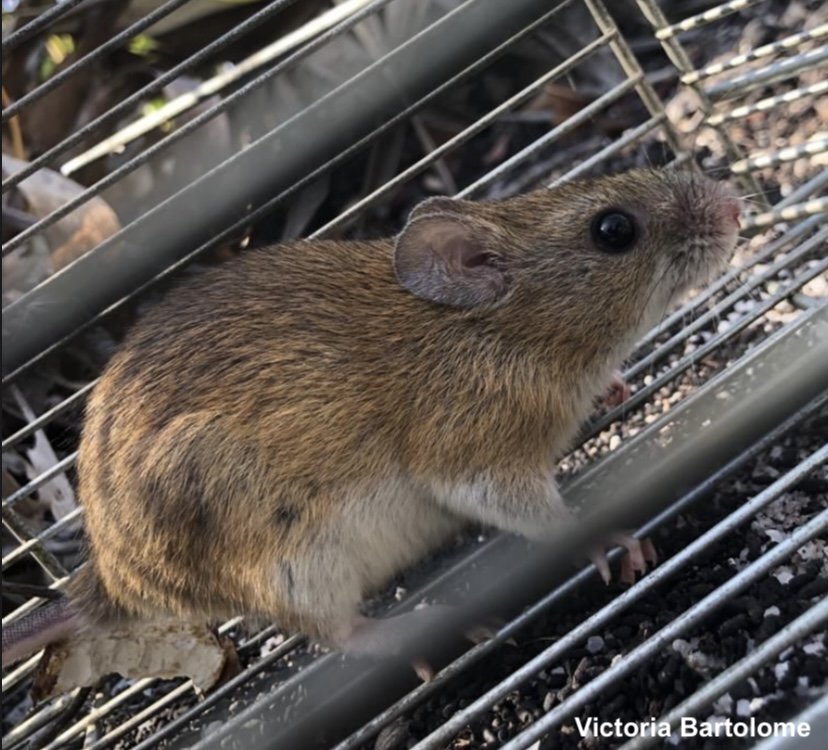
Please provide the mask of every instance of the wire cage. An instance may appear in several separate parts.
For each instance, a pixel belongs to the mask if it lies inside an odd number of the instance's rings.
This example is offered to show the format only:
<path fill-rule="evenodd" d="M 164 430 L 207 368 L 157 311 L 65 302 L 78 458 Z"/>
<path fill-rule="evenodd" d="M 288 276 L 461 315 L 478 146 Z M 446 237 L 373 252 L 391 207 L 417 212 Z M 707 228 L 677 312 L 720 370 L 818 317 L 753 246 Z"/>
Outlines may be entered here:
<path fill-rule="evenodd" d="M 233 619 L 218 629 L 235 640 L 241 671 L 202 696 L 189 680 L 113 679 L 33 705 L 28 695 L 39 654 L 3 674 L 4 748 L 210 747 L 465 748 L 603 747 L 621 741 L 579 738 L 572 723 L 592 716 L 676 722 L 683 716 L 825 721 L 828 455 L 828 252 L 828 8 L 821 2 L 669 0 L 512 0 L 369 0 L 218 3 L 65 1 L 32 8 L 23 2 L 4 17 L 3 66 L 3 530 L 3 626 L 40 606 L 81 561 L 83 509 L 71 490 L 83 404 L 122 331 L 190 264 L 229 263 L 249 245 L 301 237 L 364 237 L 395 232 L 418 200 L 436 193 L 487 200 L 634 166 L 696 166 L 737 183 L 746 197 L 742 241 L 731 270 L 671 313 L 642 339 L 624 374 L 633 391 L 626 403 L 596 414 L 560 467 L 567 497 L 576 499 L 606 474 L 623 487 L 624 468 L 671 431 L 690 436 L 694 453 L 673 452 L 649 493 L 670 499 L 651 511 L 639 532 L 654 537 L 666 560 L 628 589 L 595 587 L 590 567 L 533 591 L 518 591 L 517 609 L 488 640 L 450 655 L 427 684 L 384 666 L 362 669 L 275 625 L 251 633 Z M 411 606 L 521 553 L 515 541 L 475 529 L 445 552 L 402 576 L 373 603 L 378 610 Z M 637 737 L 623 746 L 641 748 L 664 740 Z"/>

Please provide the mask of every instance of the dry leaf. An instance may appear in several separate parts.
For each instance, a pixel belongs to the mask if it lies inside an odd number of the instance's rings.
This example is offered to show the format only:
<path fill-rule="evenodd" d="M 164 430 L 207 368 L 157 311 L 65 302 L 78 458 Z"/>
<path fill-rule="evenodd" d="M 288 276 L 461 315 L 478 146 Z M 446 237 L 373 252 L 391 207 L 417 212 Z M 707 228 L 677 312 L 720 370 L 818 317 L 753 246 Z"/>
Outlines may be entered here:
<path fill-rule="evenodd" d="M 94 634 L 77 636 L 65 642 L 49 646 L 39 664 L 34 679 L 32 691 L 34 700 L 43 700 L 72 690 L 78 687 L 94 686 L 104 677 L 113 674 L 132 679 L 189 677 L 198 691 L 204 692 L 217 683 L 221 677 L 227 660 L 225 649 L 214 634 L 206 627 L 172 621 L 157 622 L 138 622 Z"/>
<path fill-rule="evenodd" d="M 53 270 L 58 270 L 95 247 L 120 229 L 120 221 L 108 203 L 97 195 L 43 231 L 50 247 Z M 17 188 L 27 201 L 29 213 L 41 219 L 63 205 L 86 189 L 74 181 L 52 170 L 44 168 L 22 181 Z M 3 173 L 14 174 L 26 167 L 28 163 L 3 154 Z"/>

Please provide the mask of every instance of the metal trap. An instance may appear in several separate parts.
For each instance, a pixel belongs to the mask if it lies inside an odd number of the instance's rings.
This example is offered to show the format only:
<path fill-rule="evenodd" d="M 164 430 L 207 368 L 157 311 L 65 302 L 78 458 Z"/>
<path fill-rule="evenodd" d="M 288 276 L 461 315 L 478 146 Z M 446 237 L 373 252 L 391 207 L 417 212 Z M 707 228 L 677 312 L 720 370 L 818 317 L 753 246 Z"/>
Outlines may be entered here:
<path fill-rule="evenodd" d="M 580 737 L 578 728 L 589 718 L 676 722 L 682 717 L 807 721 L 826 722 L 827 539 L 828 205 L 828 11 L 823 3 L 737 0 L 719 5 L 703 0 L 567 1 L 348 0 L 338 3 L 286 0 L 215 5 L 175 0 L 144 5 L 68 0 L 50 5 L 4 3 L 3 176 L 3 524 L 4 626 L 43 603 L 41 586 L 59 590 L 82 557 L 81 511 L 71 487 L 84 399 L 124 329 L 188 263 L 228 263 L 248 245 L 306 236 L 365 237 L 395 232 L 416 202 L 435 192 L 484 199 L 635 166 L 698 163 L 703 170 L 735 180 L 747 197 L 743 241 L 732 270 L 675 311 L 643 339 L 625 374 L 635 391 L 625 405 L 596 415 L 560 468 L 567 498 L 577 502 L 603 490 L 647 507 L 641 533 L 653 536 L 665 560 L 628 590 L 596 588 L 593 570 L 539 579 L 522 544 L 481 531 L 399 579 L 373 604 L 380 612 L 470 589 L 512 609 L 493 639 L 449 653 L 432 682 L 417 685 L 403 666 L 353 664 L 273 627 L 245 634 L 234 620 L 221 628 L 236 641 L 243 670 L 204 697 L 188 681 L 112 680 L 35 706 L 26 698 L 37 656 L 4 674 L 4 748 L 207 747 L 467 748 L 646 747 L 665 739 Z M 723 745 L 781 747 L 777 738 L 720 739 Z M 651 468 L 649 483 L 630 471 Z"/>

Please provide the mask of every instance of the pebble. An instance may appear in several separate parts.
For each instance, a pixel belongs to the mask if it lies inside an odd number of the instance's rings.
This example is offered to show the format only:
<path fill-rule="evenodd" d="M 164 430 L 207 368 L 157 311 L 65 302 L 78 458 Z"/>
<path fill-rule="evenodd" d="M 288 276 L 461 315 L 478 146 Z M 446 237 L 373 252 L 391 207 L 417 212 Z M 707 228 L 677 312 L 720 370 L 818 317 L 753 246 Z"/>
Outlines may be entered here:
<path fill-rule="evenodd" d="M 567 683 L 567 675 L 565 669 L 561 666 L 559 666 L 549 671 L 547 681 L 550 687 L 554 689 L 560 689 Z"/>
<path fill-rule="evenodd" d="M 713 707 L 717 712 L 724 713 L 730 713 L 733 706 L 733 699 L 729 693 L 725 693 L 718 699 L 714 702 Z"/>
<path fill-rule="evenodd" d="M 821 654 L 825 652 L 825 645 L 819 641 L 818 641 L 804 645 L 802 649 L 804 653 L 810 655 L 814 655 Z"/>
<path fill-rule="evenodd" d="M 784 567 L 774 571 L 773 575 L 780 583 L 784 585 L 788 583 L 794 576 L 789 567 Z"/>
<path fill-rule="evenodd" d="M 720 627 L 718 631 L 720 636 L 727 636 L 737 632 L 745 628 L 749 622 L 748 616 L 745 614 L 740 614 L 726 620 Z"/>
<path fill-rule="evenodd" d="M 672 644 L 672 648 L 684 657 L 688 655 L 693 648 L 689 642 L 683 639 L 675 639 Z"/>
<path fill-rule="evenodd" d="M 597 654 L 603 652 L 605 649 L 605 641 L 601 636 L 595 635 L 587 639 L 586 649 L 592 654 Z"/>

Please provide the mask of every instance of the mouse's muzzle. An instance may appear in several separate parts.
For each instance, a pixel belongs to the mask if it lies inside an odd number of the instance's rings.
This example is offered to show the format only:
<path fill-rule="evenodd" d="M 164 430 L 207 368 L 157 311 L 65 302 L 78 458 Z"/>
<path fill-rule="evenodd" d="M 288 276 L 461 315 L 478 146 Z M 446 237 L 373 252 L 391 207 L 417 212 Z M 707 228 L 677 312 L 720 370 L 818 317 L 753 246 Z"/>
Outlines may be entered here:
<path fill-rule="evenodd" d="M 725 183 L 715 183 L 719 194 L 717 210 L 718 216 L 718 223 L 727 229 L 738 232 L 741 225 L 742 202 L 733 189 Z"/>
<path fill-rule="evenodd" d="M 671 218 L 665 222 L 665 232 L 675 240 L 672 256 L 673 282 L 672 287 L 674 295 L 693 287 L 708 283 L 726 268 L 735 250 L 740 224 L 742 202 L 731 186 L 696 173 L 683 173 L 670 175 L 674 209 Z"/>
<path fill-rule="evenodd" d="M 701 240 L 698 244 L 702 254 L 709 255 L 709 260 L 715 265 L 717 261 L 723 266 L 730 260 L 737 242 L 742 209 L 742 201 L 732 187 L 728 183 L 715 181 L 705 176 L 694 180 L 693 188 L 688 193 L 688 207 L 694 223 L 693 230 Z"/>

